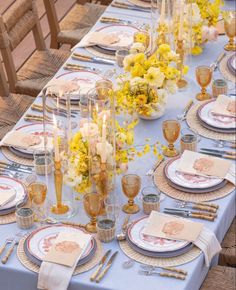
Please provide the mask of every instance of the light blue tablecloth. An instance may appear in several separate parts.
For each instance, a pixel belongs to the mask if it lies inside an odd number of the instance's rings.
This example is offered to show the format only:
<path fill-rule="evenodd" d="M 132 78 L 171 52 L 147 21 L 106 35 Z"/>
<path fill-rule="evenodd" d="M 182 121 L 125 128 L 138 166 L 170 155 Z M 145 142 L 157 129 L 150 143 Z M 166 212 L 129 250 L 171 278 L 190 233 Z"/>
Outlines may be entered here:
<path fill-rule="evenodd" d="M 145 290 L 164 290 L 168 289 L 181 290 L 195 290 L 199 289 L 209 269 L 204 264 L 204 258 L 202 254 L 192 262 L 180 266 L 184 269 L 188 271 L 188 278 L 184 281 L 167 278 L 163 278 L 156 276 L 146 277 L 138 274 L 139 265 L 137 262 L 131 269 L 124 269 L 121 264 L 128 259 L 121 250 L 120 251 L 117 241 L 107 244 L 103 244 L 105 250 L 110 248 L 114 251 L 118 249 L 119 253 L 114 264 L 102 282 L 98 284 L 90 282 L 89 278 L 94 269 L 72 278 L 69 288 L 69 290 L 91 290 L 95 289 L 110 290 Z M 226 37 L 220 36 L 217 42 L 207 44 L 202 55 L 196 57 L 192 57 L 190 71 L 188 75 L 189 85 L 187 90 L 176 94 L 169 97 L 166 114 L 161 119 L 154 121 L 141 121 L 136 129 L 135 140 L 135 144 L 143 144 L 144 138 L 150 137 L 153 141 L 158 140 L 165 143 L 162 135 L 161 124 L 165 119 L 174 118 L 179 114 L 189 99 L 195 100 L 195 95 L 200 90 L 195 80 L 195 67 L 201 64 L 209 64 L 215 60 L 222 50 L 223 46 L 226 42 Z M 36 289 L 37 281 L 37 274 L 29 271 L 18 261 L 16 254 L 13 254 L 6 265 L 0 264 L 0 290 L 31 290 Z M 235 213 L 235 191 L 224 198 L 213 201 L 220 206 L 218 218 L 213 222 L 203 221 L 204 225 L 213 231 L 221 242 L 234 217 Z M 109 7 L 104 15 L 109 16 L 118 17 L 128 20 L 150 23 L 150 14 L 131 11 Z M 137 160 L 130 165 L 130 171 L 135 172 L 143 176 L 143 186 L 149 182 L 144 176 L 146 171 L 154 164 L 155 160 L 152 154 L 149 154 Z M 2 244 L 6 238 L 13 235 L 19 231 L 15 223 L 7 225 L 0 225 L 0 244 Z M 72 220 L 84 223 L 88 221 L 82 205 L 83 204 L 79 204 L 79 212 Z M 213 147 L 213 141 L 208 139 L 202 138 L 198 147 Z M 126 200 L 123 196 L 118 177 L 117 184 L 117 194 L 119 195 L 122 205 Z M 167 196 L 161 204 L 161 209 L 167 206 L 173 205 L 173 200 Z M 91 66 L 100 68 L 104 71 L 110 69 L 110 66 L 104 66 L 93 64 Z M 233 7 L 235 1 L 227 2 L 227 8 Z M 138 218 L 142 213 L 132 216 L 132 220 Z M 103 26 L 98 22 L 93 29 Z M 64 72 L 62 68 L 57 74 L 58 75 Z M 24 120 L 20 120 L 19 125 L 24 124 Z M 122 213 L 119 222 L 122 223 L 123 217 Z M 181 127 L 187 126 L 184 122 Z M 0 158 L 4 157 L 0 153 Z M 80 52 L 84 52 L 82 48 Z"/>

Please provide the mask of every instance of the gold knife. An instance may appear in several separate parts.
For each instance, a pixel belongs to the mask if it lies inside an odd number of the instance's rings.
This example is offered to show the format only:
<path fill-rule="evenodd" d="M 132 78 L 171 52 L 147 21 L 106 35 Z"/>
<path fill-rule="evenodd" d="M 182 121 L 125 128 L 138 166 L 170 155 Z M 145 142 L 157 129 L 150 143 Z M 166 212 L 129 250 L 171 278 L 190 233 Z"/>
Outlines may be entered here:
<path fill-rule="evenodd" d="M 102 272 L 100 273 L 96 280 L 96 281 L 98 284 L 105 275 L 111 266 L 115 258 L 118 253 L 118 251 L 116 251 L 110 258 L 106 266 Z"/>
<path fill-rule="evenodd" d="M 111 251 L 112 250 L 108 250 L 104 255 L 100 261 L 98 265 L 98 267 L 96 271 L 91 275 L 90 279 L 91 281 L 95 281 L 96 278 L 101 270 L 107 259 Z"/>

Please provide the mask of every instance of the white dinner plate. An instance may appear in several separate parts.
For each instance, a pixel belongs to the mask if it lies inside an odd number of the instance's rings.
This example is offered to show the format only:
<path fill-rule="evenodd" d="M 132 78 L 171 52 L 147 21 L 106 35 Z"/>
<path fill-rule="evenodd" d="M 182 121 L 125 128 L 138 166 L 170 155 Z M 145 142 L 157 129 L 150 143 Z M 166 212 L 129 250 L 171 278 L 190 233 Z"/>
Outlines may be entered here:
<path fill-rule="evenodd" d="M 212 110 L 215 100 L 211 101 L 210 101 L 200 106 L 198 110 L 198 116 L 202 121 L 211 126 L 222 129 L 235 129 L 236 127 L 236 118 L 213 114 L 212 111 Z"/>
<path fill-rule="evenodd" d="M 172 182 L 177 185 L 185 188 L 196 189 L 205 189 L 210 188 L 214 186 L 216 186 L 222 183 L 223 179 L 217 178 L 204 177 L 204 176 L 186 174 L 178 171 L 177 170 L 180 160 L 180 158 L 176 158 L 178 159 L 173 159 L 168 162 L 165 166 L 165 176 Z"/>
<path fill-rule="evenodd" d="M 8 177 L 2 176 L 0 176 L 0 194 L 3 194 L 5 190 L 10 190 L 14 195 L 15 193 L 15 197 L 14 199 L 3 206 L 0 207 L 0 211 L 3 210 L 5 210 L 16 206 L 18 202 L 22 201 L 25 199 L 27 192 L 26 194 L 26 190 L 24 186 L 21 182 L 16 179 Z"/>
<path fill-rule="evenodd" d="M 109 50 L 116 51 L 114 50 L 130 47 L 133 43 L 134 34 L 139 30 L 138 28 L 130 25 L 114 24 L 113 25 L 105 26 L 97 30 L 98 31 L 103 32 L 110 35 L 115 35 L 119 37 L 119 41 L 116 43 L 109 46 L 105 46 L 99 45 L 98 46 L 104 49 Z"/>
<path fill-rule="evenodd" d="M 147 222 L 148 218 L 149 217 L 142 217 L 136 221 L 131 224 L 128 229 L 127 233 L 130 241 L 134 244 L 140 248 L 148 251 L 157 252 L 169 252 L 178 250 L 183 248 L 190 243 L 185 241 L 180 241 L 168 239 L 154 237 L 146 235 L 142 233 Z"/>
<path fill-rule="evenodd" d="M 78 91 L 75 92 L 75 91 L 71 93 L 70 98 L 72 101 L 75 100 L 79 100 L 79 96 L 82 94 L 87 94 L 89 90 L 90 90 L 96 87 L 95 86 L 96 81 L 104 79 L 103 78 L 103 77 L 97 73 L 84 70 L 80 70 L 82 71 L 72 72 L 70 72 L 64 73 L 58 76 L 57 75 L 57 79 L 69 80 L 72 81 L 76 82 L 76 83 L 78 87 Z"/>
<path fill-rule="evenodd" d="M 38 144 L 34 146 L 30 146 L 30 148 L 26 149 L 19 148 L 17 147 L 13 147 L 15 150 L 20 152 L 33 155 L 33 152 L 38 148 L 43 148 L 44 146 L 44 137 L 43 139 L 44 133 L 43 124 L 41 123 L 33 123 L 35 124 L 30 124 L 26 125 L 16 128 L 17 131 L 20 131 L 25 133 L 30 134 L 36 135 L 40 137 L 40 144 Z M 47 124 L 46 129 L 47 127 L 47 131 L 48 141 L 47 148 L 52 149 L 53 147 L 53 125 L 49 124 Z"/>
<path fill-rule="evenodd" d="M 59 233 L 71 231 L 69 232 L 84 232 L 84 230 L 78 227 L 69 226 L 63 225 L 55 225 L 53 226 L 47 226 L 36 230 L 31 233 L 27 241 L 27 248 L 29 253 L 37 259 L 42 261 L 45 256 L 49 250 Z M 87 257 L 93 249 L 94 245 L 95 247 L 94 239 L 92 238 L 86 249 L 83 254 L 82 253 L 81 259 Z"/>

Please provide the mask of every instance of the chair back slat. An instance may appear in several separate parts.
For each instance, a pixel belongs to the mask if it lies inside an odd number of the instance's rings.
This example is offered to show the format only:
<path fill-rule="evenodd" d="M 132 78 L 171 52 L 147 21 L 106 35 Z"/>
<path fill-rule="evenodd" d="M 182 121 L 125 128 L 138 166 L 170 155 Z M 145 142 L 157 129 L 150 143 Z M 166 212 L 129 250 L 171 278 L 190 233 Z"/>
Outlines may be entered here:
<path fill-rule="evenodd" d="M 9 95 L 9 88 L 8 86 L 6 77 L 4 71 L 1 61 L 0 62 L 0 96 L 5 97 Z"/>
<path fill-rule="evenodd" d="M 35 40 L 37 47 L 40 51 L 45 49 L 45 45 L 41 28 L 39 21 L 35 0 L 16 0 L 10 8 L 1 17 L 4 24 L 4 29 L 2 26 L 0 29 L 0 40 L 2 40 L 1 47 L 5 48 L 9 46 L 12 52 L 18 45 L 31 30 L 33 30 Z"/>

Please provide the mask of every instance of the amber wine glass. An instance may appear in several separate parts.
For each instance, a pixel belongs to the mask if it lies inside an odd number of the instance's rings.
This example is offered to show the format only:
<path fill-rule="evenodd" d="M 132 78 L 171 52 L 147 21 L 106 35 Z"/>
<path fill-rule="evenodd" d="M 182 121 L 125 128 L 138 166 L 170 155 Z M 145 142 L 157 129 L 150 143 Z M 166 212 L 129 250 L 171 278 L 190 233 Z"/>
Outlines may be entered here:
<path fill-rule="evenodd" d="M 138 194 L 141 188 L 141 179 L 138 175 L 134 174 L 128 174 L 123 176 L 121 181 L 122 185 L 122 189 L 125 195 L 128 199 L 128 203 L 123 206 L 122 210 L 127 213 L 129 214 L 133 214 L 137 213 L 140 209 L 138 205 L 134 203 L 134 199 Z"/>
<path fill-rule="evenodd" d="M 167 148 L 163 150 L 163 154 L 168 157 L 173 157 L 178 155 L 179 153 L 174 146 L 174 144 L 178 138 L 180 134 L 180 132 L 181 126 L 179 122 L 175 120 L 167 120 L 163 122 L 162 127 L 164 137 L 168 143 L 168 148 Z"/>
<path fill-rule="evenodd" d="M 211 67 L 207 66 L 198 66 L 196 69 L 196 78 L 198 83 L 201 87 L 201 92 L 196 95 L 196 99 L 197 99 L 200 101 L 207 100 L 211 98 L 212 96 L 208 93 L 207 92 L 206 88 L 210 83 L 212 79 L 212 71 Z"/>
<path fill-rule="evenodd" d="M 229 11 L 228 17 L 224 20 L 224 27 L 226 35 L 229 37 L 229 41 L 224 47 L 225 50 L 230 51 L 235 51 L 236 49 L 236 45 L 234 41 L 234 39 L 236 36 L 236 11 Z"/>
<path fill-rule="evenodd" d="M 86 230 L 92 233 L 96 233 L 97 229 L 96 230 L 97 216 L 99 216 L 100 215 L 103 203 L 103 199 L 101 195 L 97 193 L 91 192 L 93 193 L 88 193 L 84 196 L 83 200 L 84 208 L 87 214 L 90 218 L 90 222 L 87 224 L 86 225 Z"/>
<path fill-rule="evenodd" d="M 41 220 L 45 217 L 44 214 L 44 203 L 46 198 L 47 190 L 47 186 L 43 183 L 37 182 L 33 182 L 35 183 L 31 183 L 28 187 L 28 190 L 29 198 L 31 202 L 31 206 L 39 220 Z"/>

